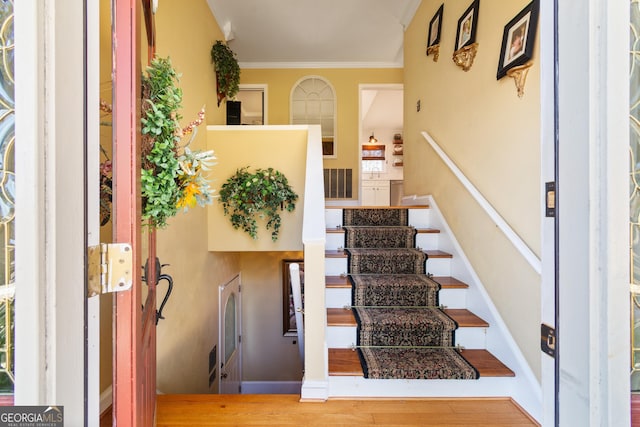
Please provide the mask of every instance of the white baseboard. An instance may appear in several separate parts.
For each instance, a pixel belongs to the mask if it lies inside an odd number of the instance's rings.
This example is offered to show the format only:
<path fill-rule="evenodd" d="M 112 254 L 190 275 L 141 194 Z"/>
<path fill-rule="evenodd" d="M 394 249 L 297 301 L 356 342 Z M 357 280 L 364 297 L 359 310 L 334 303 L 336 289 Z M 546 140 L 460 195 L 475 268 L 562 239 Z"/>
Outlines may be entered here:
<path fill-rule="evenodd" d="M 300 394 L 302 382 L 300 381 L 243 381 L 241 385 L 242 387 L 242 394 Z"/>
<path fill-rule="evenodd" d="M 326 401 L 329 396 L 329 385 L 328 381 L 311 381 L 303 380 L 301 392 L 301 401 Z"/>
<path fill-rule="evenodd" d="M 100 414 L 102 414 L 112 405 L 113 399 L 113 390 L 111 384 L 108 388 L 103 391 L 100 395 L 100 401 L 99 405 L 100 410 Z"/>

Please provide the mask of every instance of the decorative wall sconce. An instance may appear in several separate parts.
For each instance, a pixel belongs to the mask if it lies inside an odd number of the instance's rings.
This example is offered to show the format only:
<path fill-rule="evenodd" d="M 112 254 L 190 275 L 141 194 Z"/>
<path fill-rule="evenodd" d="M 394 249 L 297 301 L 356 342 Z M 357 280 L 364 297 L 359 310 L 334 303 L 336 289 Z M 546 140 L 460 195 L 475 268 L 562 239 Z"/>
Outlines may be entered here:
<path fill-rule="evenodd" d="M 433 61 L 436 62 L 438 61 L 439 57 L 439 44 L 431 46 L 430 45 L 427 49 L 427 56 L 432 55 L 433 55 Z"/>
<path fill-rule="evenodd" d="M 533 61 L 529 61 L 523 65 L 511 68 L 507 71 L 506 75 L 514 79 L 517 90 L 518 97 L 523 97 L 524 93 L 524 88 L 527 76 L 529 69 L 533 66 Z"/>
<path fill-rule="evenodd" d="M 472 43 L 461 48 L 457 50 L 453 53 L 453 58 L 454 63 L 460 67 L 465 71 L 469 70 L 473 64 L 475 57 L 477 53 L 478 43 Z"/>

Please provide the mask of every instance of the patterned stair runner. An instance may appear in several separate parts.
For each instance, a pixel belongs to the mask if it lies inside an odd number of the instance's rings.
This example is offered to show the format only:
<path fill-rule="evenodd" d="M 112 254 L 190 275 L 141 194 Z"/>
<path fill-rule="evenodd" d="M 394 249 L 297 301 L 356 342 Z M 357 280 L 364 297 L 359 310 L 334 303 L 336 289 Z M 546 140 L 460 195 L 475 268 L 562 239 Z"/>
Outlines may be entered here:
<path fill-rule="evenodd" d="M 416 230 L 408 225 L 408 209 L 345 209 L 343 219 L 345 234 L 345 248 L 349 258 L 349 278 L 352 284 L 352 300 L 353 310 L 358 323 L 357 346 L 365 377 L 383 379 L 478 379 L 478 373 L 455 349 L 455 331 L 458 325 L 438 307 L 438 293 L 441 287 L 425 274 L 426 254 L 415 248 Z"/>

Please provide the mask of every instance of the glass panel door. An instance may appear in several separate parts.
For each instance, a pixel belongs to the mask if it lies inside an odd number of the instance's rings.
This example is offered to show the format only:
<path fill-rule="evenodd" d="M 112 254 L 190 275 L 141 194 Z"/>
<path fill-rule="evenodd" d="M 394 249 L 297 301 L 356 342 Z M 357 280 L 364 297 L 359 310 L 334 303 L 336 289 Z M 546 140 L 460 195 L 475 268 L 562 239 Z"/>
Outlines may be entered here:
<path fill-rule="evenodd" d="M 15 181 L 14 152 L 15 135 L 14 128 L 15 115 L 14 90 L 14 55 L 13 0 L 0 1 L 0 52 L 1 56 L 0 71 L 0 223 L 0 394 L 13 394 L 14 388 L 14 338 L 15 248 L 14 221 L 15 217 L 14 204 L 14 185 Z"/>

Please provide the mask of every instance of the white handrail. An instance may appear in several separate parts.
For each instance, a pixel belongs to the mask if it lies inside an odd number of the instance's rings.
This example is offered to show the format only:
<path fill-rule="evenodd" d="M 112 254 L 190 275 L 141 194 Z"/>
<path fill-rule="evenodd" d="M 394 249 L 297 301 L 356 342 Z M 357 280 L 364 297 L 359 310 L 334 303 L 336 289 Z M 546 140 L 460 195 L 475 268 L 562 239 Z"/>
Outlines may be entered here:
<path fill-rule="evenodd" d="M 541 275 L 541 261 L 537 256 L 491 205 L 448 156 L 427 132 L 423 130 L 422 135 L 449 168 L 493 221 L 497 226 L 537 273 Z"/>

